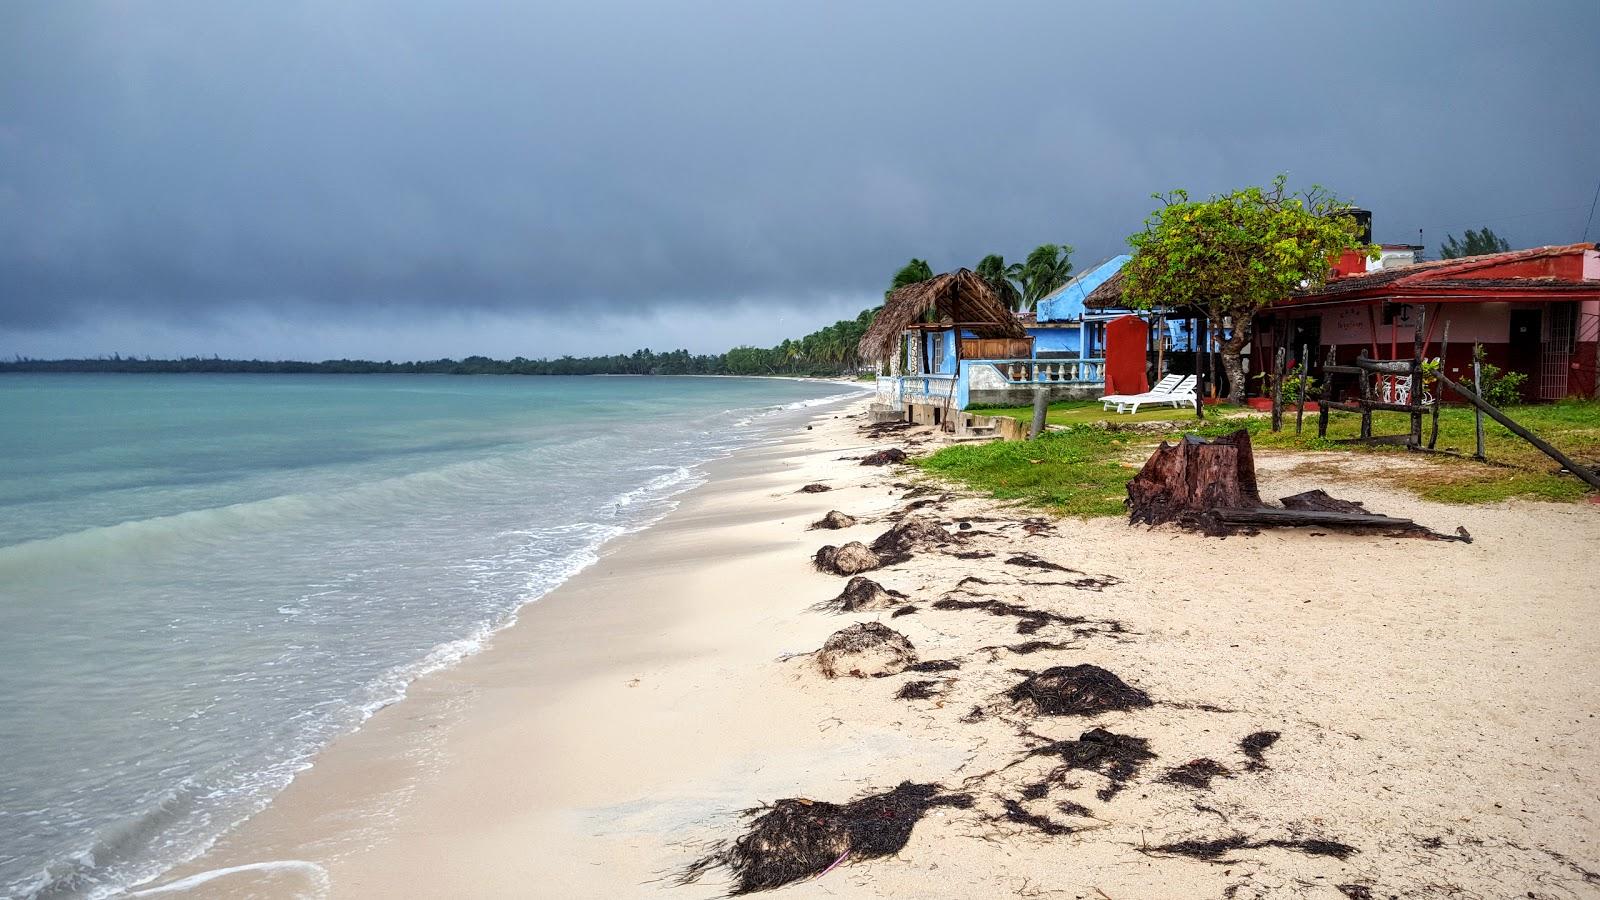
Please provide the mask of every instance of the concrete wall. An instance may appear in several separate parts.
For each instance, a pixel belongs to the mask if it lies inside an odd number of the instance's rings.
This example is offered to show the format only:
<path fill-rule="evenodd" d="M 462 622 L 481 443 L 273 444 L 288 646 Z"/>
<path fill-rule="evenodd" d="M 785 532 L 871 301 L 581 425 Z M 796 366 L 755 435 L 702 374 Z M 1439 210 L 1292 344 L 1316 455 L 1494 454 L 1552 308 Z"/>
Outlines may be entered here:
<path fill-rule="evenodd" d="M 968 393 L 968 404 L 1026 406 L 1032 403 L 1034 385 L 1025 385 L 1001 390 L 971 389 Z M 1102 385 L 1067 384 L 1065 385 L 1043 385 L 1051 401 L 1070 400 L 1097 399 L 1105 393 Z"/>

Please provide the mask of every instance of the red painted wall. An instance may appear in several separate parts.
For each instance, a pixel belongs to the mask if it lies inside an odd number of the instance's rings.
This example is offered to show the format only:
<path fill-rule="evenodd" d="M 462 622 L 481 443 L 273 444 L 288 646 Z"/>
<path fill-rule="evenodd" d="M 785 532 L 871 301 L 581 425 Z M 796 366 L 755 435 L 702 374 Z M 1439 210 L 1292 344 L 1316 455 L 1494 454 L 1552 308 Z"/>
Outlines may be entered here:
<path fill-rule="evenodd" d="M 1105 325 L 1106 395 L 1127 395 L 1143 393 L 1149 389 L 1146 373 L 1146 352 L 1149 336 L 1149 326 L 1140 317 L 1128 315 L 1113 319 Z"/>

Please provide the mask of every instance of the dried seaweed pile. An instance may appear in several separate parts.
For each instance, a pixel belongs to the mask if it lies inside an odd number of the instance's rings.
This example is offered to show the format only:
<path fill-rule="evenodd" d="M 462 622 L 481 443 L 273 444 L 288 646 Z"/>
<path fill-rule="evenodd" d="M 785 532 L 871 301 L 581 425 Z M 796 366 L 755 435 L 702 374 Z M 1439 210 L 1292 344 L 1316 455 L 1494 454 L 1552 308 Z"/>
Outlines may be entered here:
<path fill-rule="evenodd" d="M 819 483 L 810 483 L 800 488 L 797 492 L 802 493 L 819 493 L 833 490 L 830 486 Z"/>
<path fill-rule="evenodd" d="M 1122 790 L 1146 762 L 1157 758 L 1148 748 L 1148 741 L 1142 738 L 1117 734 L 1098 728 L 1083 732 L 1077 740 L 1056 741 L 1030 750 L 1026 758 L 1046 756 L 1057 757 L 1063 762 L 1038 781 L 1025 786 L 1022 795 L 1024 799 L 1041 799 L 1049 794 L 1051 786 L 1061 782 L 1071 770 L 1089 770 L 1103 775 L 1109 783 L 1096 793 L 1101 801 L 1109 800 Z"/>
<path fill-rule="evenodd" d="M 1247 770 L 1257 770 L 1265 768 L 1264 751 L 1274 745 L 1280 739 L 1280 733 L 1275 731 L 1260 731 L 1248 735 L 1239 742 L 1240 751 L 1250 760 L 1247 766 Z"/>
<path fill-rule="evenodd" d="M 1166 783 L 1180 785 L 1200 789 L 1209 789 L 1212 779 L 1232 777 L 1232 771 L 1216 761 L 1208 758 L 1200 758 L 1192 760 L 1170 770 L 1163 775 L 1160 780 Z"/>
<path fill-rule="evenodd" d="M 876 582 L 864 576 L 857 575 L 851 578 L 841 593 L 835 597 L 817 604 L 813 608 L 819 611 L 843 613 L 865 610 L 877 610 L 893 608 L 905 602 L 907 596 L 899 591 L 886 589 Z"/>
<path fill-rule="evenodd" d="M 1032 584 L 1069 586 L 1084 590 L 1100 591 L 1107 587 L 1122 583 L 1121 579 L 1112 575 L 1091 576 L 1084 572 L 1043 559 L 1031 553 L 1022 553 L 1004 560 L 1008 564 L 1021 567 L 1060 572 L 1081 576 L 1080 578 L 1056 582 L 1026 582 Z"/>
<path fill-rule="evenodd" d="M 915 650 L 908 638 L 878 622 L 864 622 L 850 626 L 832 634 L 814 656 L 823 675 L 829 678 L 848 676 L 860 678 L 879 676 L 898 673 L 917 661 Z"/>
<path fill-rule="evenodd" d="M 1018 710 L 1037 715 L 1089 715 L 1102 712 L 1152 706 L 1152 701 L 1145 692 L 1130 686 L 1108 670 L 1088 663 L 1070 666 L 1056 666 L 1028 676 L 1005 694 Z"/>
<path fill-rule="evenodd" d="M 1080 625 L 1090 621 L 1080 617 L 1072 617 L 994 599 L 972 600 L 963 600 L 947 596 L 933 603 L 932 608 L 943 611 L 980 610 L 995 616 L 1007 616 L 1019 619 L 1016 628 L 1017 634 L 1030 635 L 1035 634 L 1047 625 L 1054 624 L 1068 626 Z"/>
<path fill-rule="evenodd" d="M 692 864 L 677 878 L 680 884 L 694 883 L 711 870 L 724 867 L 734 875 L 733 896 L 776 888 L 795 881 L 822 874 L 841 864 L 894 855 L 905 847 L 917 822 L 936 806 L 967 808 L 973 803 L 970 795 L 945 793 L 940 785 L 907 782 L 888 792 L 867 796 L 843 805 L 797 798 L 779 800 L 770 806 L 746 811 L 753 818 L 747 833 Z"/>
<path fill-rule="evenodd" d="M 1209 840 L 1188 840 L 1149 848 L 1150 852 L 1187 856 L 1212 862 L 1229 862 L 1228 854 L 1237 850 L 1272 848 L 1286 849 L 1313 855 L 1326 856 L 1344 860 L 1358 852 L 1356 848 L 1336 841 L 1320 839 L 1280 838 L 1250 841 L 1239 833 L 1225 838 Z"/>
<path fill-rule="evenodd" d="M 871 454 L 861 459 L 860 464 L 864 466 L 880 466 L 906 462 L 907 456 L 903 450 L 891 447 Z"/>
<path fill-rule="evenodd" d="M 826 545 L 820 548 L 813 557 L 813 562 L 817 569 L 828 573 L 847 576 L 879 568 L 887 563 L 865 545 L 858 541 L 852 541 L 842 546 Z"/>
<path fill-rule="evenodd" d="M 810 530 L 824 529 L 829 530 L 836 530 L 851 527 L 858 523 L 856 518 L 837 510 L 831 510 L 820 519 L 808 526 Z"/>
<path fill-rule="evenodd" d="M 870 546 L 872 551 L 885 560 L 903 560 L 916 550 L 942 546 L 960 540 L 959 536 L 945 530 L 937 521 L 925 517 L 915 516 L 906 519 L 879 535 Z"/>

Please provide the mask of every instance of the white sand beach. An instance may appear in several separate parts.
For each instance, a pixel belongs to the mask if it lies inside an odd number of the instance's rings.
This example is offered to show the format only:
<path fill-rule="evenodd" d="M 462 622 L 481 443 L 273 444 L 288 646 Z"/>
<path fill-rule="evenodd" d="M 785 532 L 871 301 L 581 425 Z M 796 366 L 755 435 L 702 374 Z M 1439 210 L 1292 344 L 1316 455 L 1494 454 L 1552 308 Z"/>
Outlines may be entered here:
<path fill-rule="evenodd" d="M 727 893 L 730 873 L 715 868 L 687 887 L 674 877 L 747 824 L 740 811 L 791 796 L 840 803 L 908 781 L 967 796 L 967 803 L 929 809 L 897 855 L 850 859 L 825 875 L 777 889 L 786 897 L 1600 897 L 1600 625 L 1596 625 L 1600 507 L 1517 502 L 1481 507 L 1446 506 L 1294 472 L 1291 459 L 1259 454 L 1263 497 L 1320 487 L 1447 532 L 1463 524 L 1476 539 L 1468 544 L 1283 530 L 1221 539 L 1105 519 L 1020 526 L 1037 513 L 954 492 L 919 511 L 949 528 L 949 545 L 924 548 L 868 577 L 905 595 L 915 613 L 815 611 L 847 582 L 810 562 L 820 545 L 871 540 L 890 526 L 917 474 L 851 459 L 906 439 L 868 440 L 852 407 L 825 410 L 783 444 L 744 451 L 711 466 L 711 478 L 655 527 L 611 543 L 601 561 L 528 608 L 479 655 L 413 684 L 408 696 L 329 748 L 271 806 L 164 880 L 172 897 L 706 897 Z M 1150 696 L 1154 705 L 1087 716 L 1030 715 L 1003 696 L 1030 671 L 1077 664 L 1099 665 Z M 955 662 L 947 671 L 826 680 L 808 655 L 841 627 L 876 620 L 906 635 L 920 659 Z M 1095 728 L 1144 740 L 1150 754 L 1118 791 L 1101 770 L 1068 770 L 1037 796 L 1024 793 L 1061 760 L 1028 753 Z M 1173 769 L 1201 759 L 1216 763 L 1209 788 L 1163 780 Z M 974 606 L 991 599 L 1046 616 L 1027 634 L 1023 618 Z M 1239 838 L 1207 859 L 1156 848 Z M 807 530 L 833 508 L 861 520 L 844 531 Z M 1239 742 L 1263 731 L 1280 735 L 1253 760 Z M 1076 573 L 1008 564 L 1023 552 Z M 1347 846 L 1345 858 L 1305 850 L 1307 840 Z M 929 681 L 924 699 L 895 698 L 910 681 Z M 941 597 L 970 605 L 934 609 Z M 796 493 L 816 481 L 832 491 Z"/>

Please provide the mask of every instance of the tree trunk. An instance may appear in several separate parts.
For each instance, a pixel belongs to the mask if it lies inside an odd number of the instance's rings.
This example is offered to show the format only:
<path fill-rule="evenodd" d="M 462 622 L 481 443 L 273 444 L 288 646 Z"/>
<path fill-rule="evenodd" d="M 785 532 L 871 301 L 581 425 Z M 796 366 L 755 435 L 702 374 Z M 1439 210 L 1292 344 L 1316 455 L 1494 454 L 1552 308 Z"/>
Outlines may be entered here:
<path fill-rule="evenodd" d="M 1250 337 L 1250 323 L 1248 317 L 1234 316 L 1233 333 L 1221 342 L 1221 350 L 1222 364 L 1228 379 L 1228 401 L 1235 405 L 1243 405 L 1245 401 L 1246 378 L 1242 358 L 1242 350 L 1248 344 Z M 1219 318 L 1214 324 L 1220 335 L 1222 326 Z"/>

